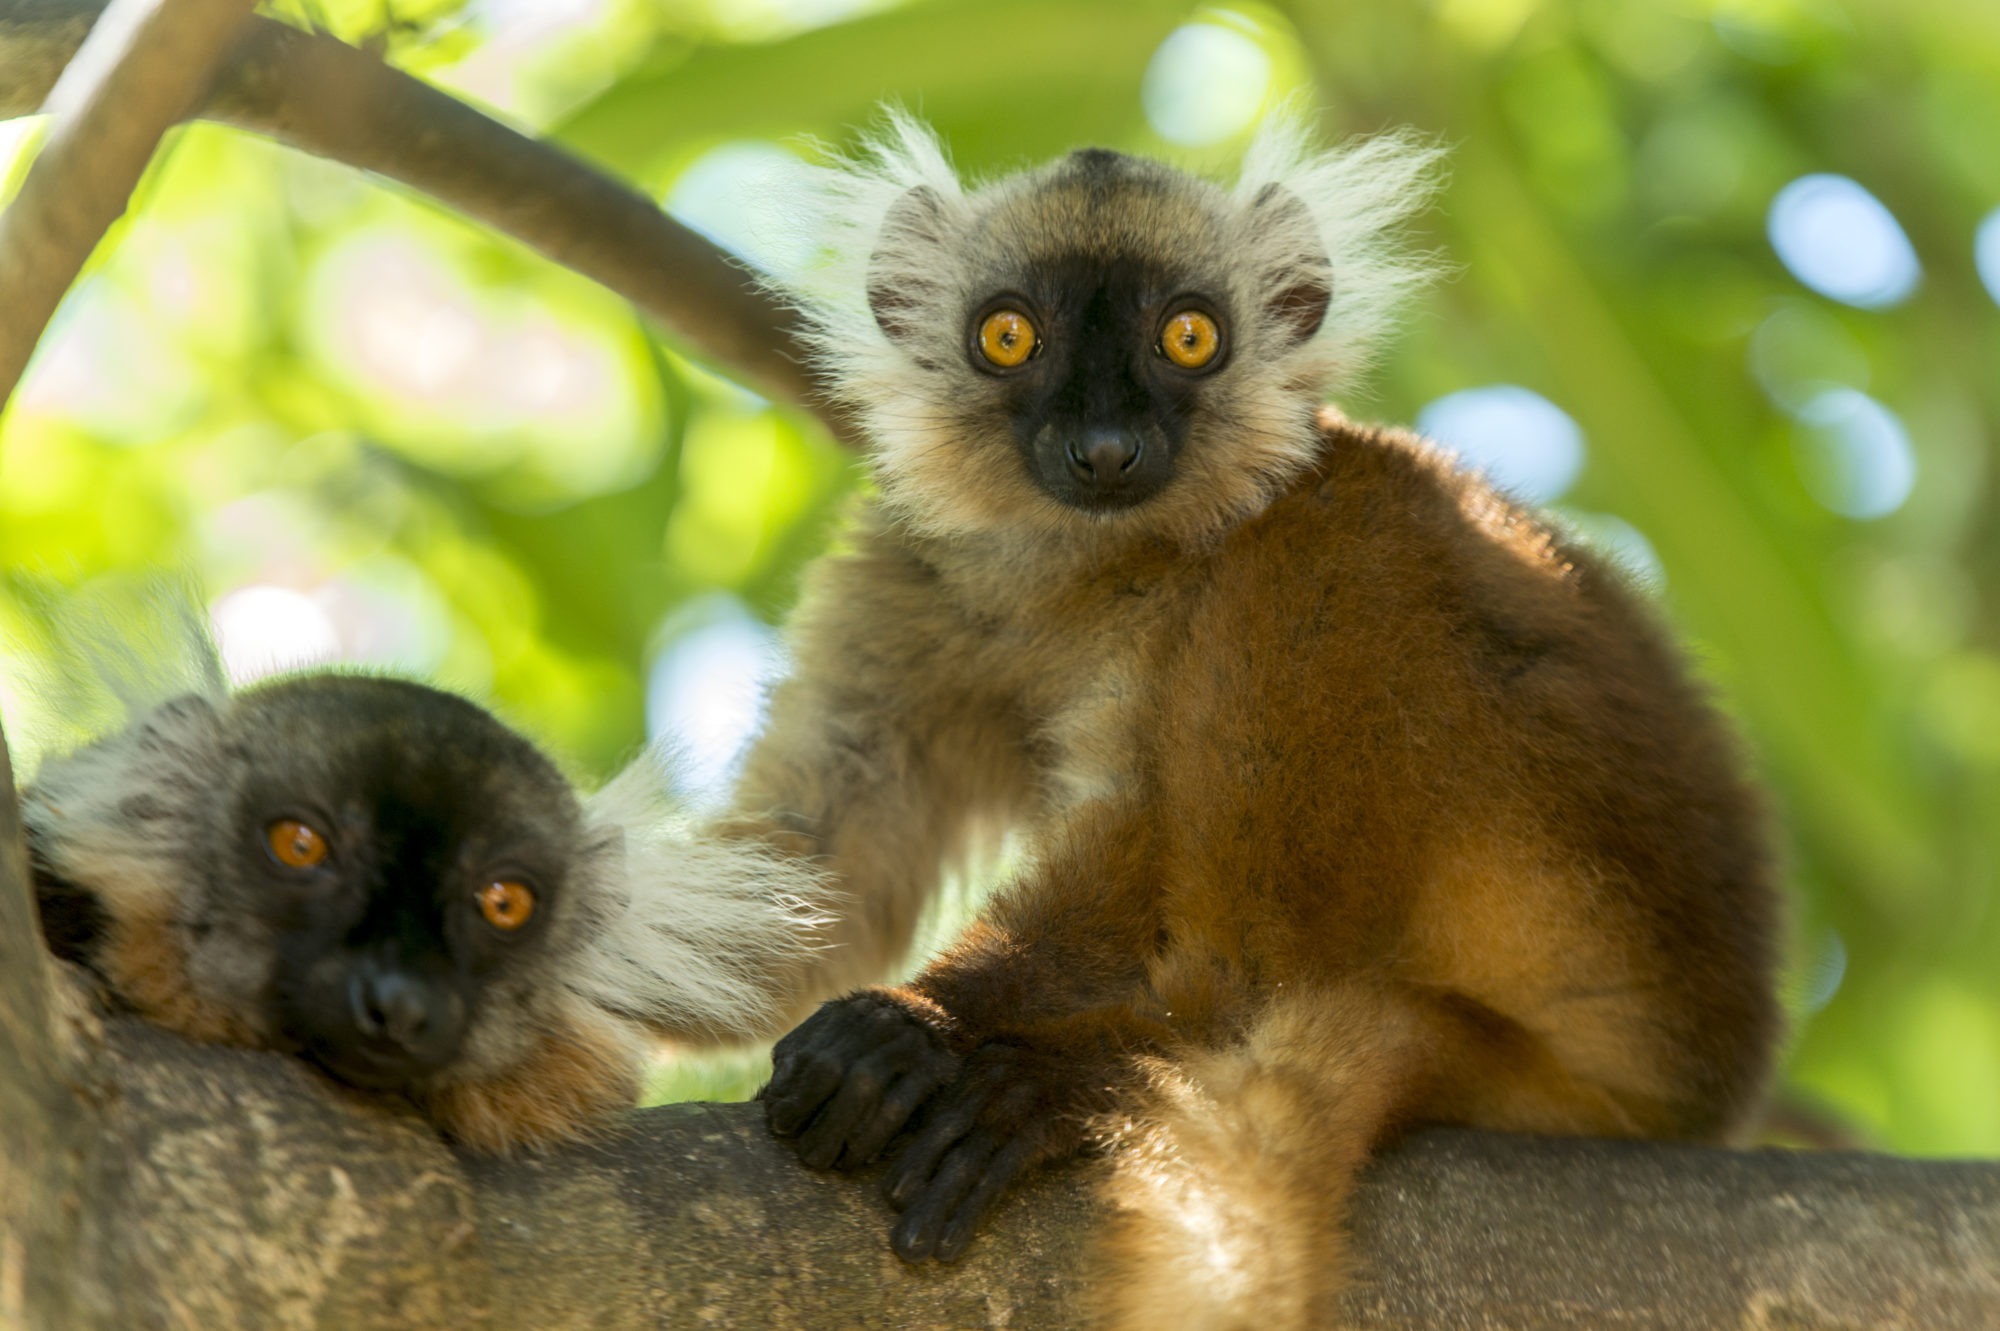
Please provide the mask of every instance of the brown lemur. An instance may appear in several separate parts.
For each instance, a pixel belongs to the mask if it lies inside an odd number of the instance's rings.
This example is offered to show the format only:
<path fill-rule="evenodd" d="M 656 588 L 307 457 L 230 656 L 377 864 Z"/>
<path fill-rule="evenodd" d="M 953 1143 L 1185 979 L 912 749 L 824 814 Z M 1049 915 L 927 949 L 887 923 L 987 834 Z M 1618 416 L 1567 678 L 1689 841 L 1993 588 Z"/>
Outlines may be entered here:
<path fill-rule="evenodd" d="M 476 1150 L 503 1151 L 576 1137 L 635 1100 L 651 1033 L 701 1044 L 769 1035 L 784 1015 L 767 977 L 806 959 L 826 898 L 819 873 L 754 847 L 720 845 L 692 836 L 673 806 L 666 756 L 650 752 L 586 801 L 534 745 L 467 700 L 404 679 L 314 671 L 231 692 L 197 610 L 180 604 L 152 614 L 152 644 L 101 614 L 77 612 L 60 625 L 49 705 L 72 726 L 92 711 L 110 720 L 98 738 L 44 760 L 23 792 L 23 812 L 44 935 L 55 954 L 85 966 L 138 1015 L 197 1040 L 300 1053 L 344 1083 L 407 1096 L 444 1132 Z"/>
<path fill-rule="evenodd" d="M 1036 1164 L 1094 1146 L 1115 1159 L 1102 1317 L 1116 1327 L 1326 1326 L 1335 1316 L 1345 1191 L 1367 1155 L 1410 1124 L 1697 1139 L 1725 1138 L 1757 1101 L 1778 1027 L 1771 982 L 1775 906 L 1763 822 L 1734 744 L 1649 609 L 1602 560 L 1406 432 L 1358 425 L 1320 407 L 1424 268 L 1398 255 L 1395 228 L 1426 194 L 1435 154 L 1406 137 L 1317 152 L 1283 122 L 1261 132 L 1233 188 L 1097 148 L 970 190 L 926 132 L 898 118 L 861 159 L 821 170 L 804 212 L 821 259 L 790 281 L 826 373 L 864 431 L 877 489 L 847 547 L 814 567 L 790 628 L 794 666 L 751 753 L 726 831 L 823 862 L 854 900 L 817 977 L 863 981 L 901 950 L 941 868 L 985 828 L 1025 828 L 1029 861 L 962 937 L 909 983 L 830 1001 L 776 1045 L 766 1112 L 809 1166 L 854 1168 L 886 1154 L 893 1249 L 907 1260 L 956 1257 L 1008 1183 Z"/>

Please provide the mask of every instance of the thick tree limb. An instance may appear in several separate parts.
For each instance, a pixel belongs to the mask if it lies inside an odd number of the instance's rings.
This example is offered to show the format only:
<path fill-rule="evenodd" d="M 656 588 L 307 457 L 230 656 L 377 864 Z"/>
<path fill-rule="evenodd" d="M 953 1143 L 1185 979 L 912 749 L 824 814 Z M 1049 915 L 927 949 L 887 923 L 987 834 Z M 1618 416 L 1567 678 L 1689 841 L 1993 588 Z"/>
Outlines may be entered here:
<path fill-rule="evenodd" d="M 44 328 L 105 231 L 117 220 L 166 129 L 195 109 L 254 4 L 254 0 L 112 0 L 47 98 L 55 126 L 16 198 L 0 217 L 0 382 L 0 405 L 10 397 Z"/>
<path fill-rule="evenodd" d="M 302 150 L 393 178 L 599 282 L 659 321 L 681 344 L 764 393 L 814 410 L 839 434 L 845 428 L 814 390 L 787 309 L 761 290 L 738 261 L 700 235 L 680 225 L 643 194 L 553 146 L 522 135 L 448 95 L 334 39 L 259 18 L 222 75 L 201 115 L 272 136 Z M 0 118 L 29 113 L 40 103 L 80 41 L 99 0 L 0 0 Z"/>
<path fill-rule="evenodd" d="M 757 1106 L 679 1106 L 635 1113 L 598 1143 L 535 1159 L 499 1161 L 454 1155 L 411 1112 L 334 1087 L 294 1058 L 194 1046 L 130 1019 L 97 1020 L 37 947 L 3 745 L 0 749 L 0 1303 L 4 1331 L 107 1331 L 138 1326 L 230 1331 L 240 1328 L 719 1328 L 1076 1326 L 1100 1213 L 1089 1192 L 1096 1164 L 1047 1173 L 1008 1202 L 959 1265 L 906 1269 L 886 1249 L 887 1210 L 865 1182 L 808 1173 L 764 1133 Z M 1915 1162 L 1861 1154 L 1738 1153 L 1647 1144 L 1429 1133 L 1376 1164 L 1360 1189 L 1355 1229 L 1359 1278 L 1347 1308 L 1355 1328 L 1590 1328 L 1964 1331 L 2000 1325 L 2000 1163 Z"/>

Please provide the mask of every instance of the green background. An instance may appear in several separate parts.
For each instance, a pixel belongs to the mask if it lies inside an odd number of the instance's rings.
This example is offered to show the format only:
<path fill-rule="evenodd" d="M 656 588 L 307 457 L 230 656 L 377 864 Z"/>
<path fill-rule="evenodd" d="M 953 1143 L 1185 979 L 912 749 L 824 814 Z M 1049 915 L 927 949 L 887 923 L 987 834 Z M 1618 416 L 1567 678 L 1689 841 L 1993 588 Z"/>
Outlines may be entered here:
<path fill-rule="evenodd" d="M 567 145 L 670 202 L 688 169 L 848 144 L 886 98 L 930 119 L 967 172 L 987 174 L 1094 141 L 1227 173 L 1245 137 L 1172 144 L 1149 122 L 1141 88 L 1162 41 L 1190 22 L 1235 33 L 1262 54 L 1261 105 L 1299 98 L 1331 138 L 1413 124 L 1450 146 L 1450 185 L 1415 229 L 1455 270 L 1416 304 L 1378 372 L 1341 402 L 1355 416 L 1406 421 L 1442 393 L 1497 382 L 1534 388 L 1582 426 L 1588 460 L 1561 508 L 1578 526 L 1630 523 L 1658 554 L 1658 596 L 1747 738 L 1783 825 L 1790 891 L 1788 1103 L 1868 1143 L 1920 1153 L 2000 1153 L 2000 548 L 1991 469 L 2000 417 L 2000 310 L 1974 270 L 1974 231 L 2000 204 L 2000 7 L 1987 0 L 1385 0 L 1209 7 L 1121 0 L 853 4 L 853 0 L 515 0 L 470 6 L 354 2 L 276 7 L 352 39 L 385 39 L 389 59 Z M 469 691 L 548 744 L 586 781 L 604 776 L 643 741 L 647 672 L 692 606 L 723 592 L 776 623 L 858 475 L 814 422 L 743 393 L 656 337 L 616 298 L 407 194 L 253 137 L 202 125 L 177 133 L 62 313 L 0 431 L 0 707 L 33 765 L 30 602 L 46 584 L 79 585 L 161 566 L 189 571 L 211 599 L 252 584 L 285 587 L 341 610 L 345 650 Z M 1925 270 L 1910 300 L 1869 311 L 1819 297 L 1788 274 L 1765 235 L 1770 200 L 1788 181 L 1817 170 L 1853 176 L 1899 219 Z M 1837 516 L 1813 498 L 1804 428 L 1781 404 L 1784 376 L 1862 386 L 1905 422 L 1918 466 L 1908 501 L 1873 521 Z M 756 1055 L 673 1065 L 659 1094 L 740 1095 L 756 1078 Z M 35 119 L 0 124 L 0 198 L 17 186 L 44 128 Z M 721 218 L 719 234 L 753 254 L 768 241 Z"/>

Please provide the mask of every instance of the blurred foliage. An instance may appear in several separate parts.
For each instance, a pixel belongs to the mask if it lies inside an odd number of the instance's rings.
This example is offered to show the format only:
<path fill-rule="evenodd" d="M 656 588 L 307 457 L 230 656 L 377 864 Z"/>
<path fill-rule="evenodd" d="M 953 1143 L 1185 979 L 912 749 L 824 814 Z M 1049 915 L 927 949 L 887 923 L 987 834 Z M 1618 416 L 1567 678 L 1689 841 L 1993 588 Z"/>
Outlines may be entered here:
<path fill-rule="evenodd" d="M 731 182 L 852 136 L 885 98 L 926 115 L 971 173 L 1001 170 L 1089 140 L 1225 171 L 1243 144 L 1240 131 L 1194 147 L 1162 105 L 1218 93 L 1162 44 L 1190 22 L 1257 79 L 1251 107 L 1302 96 L 1332 137 L 1413 123 L 1452 145 L 1454 179 L 1420 235 L 1460 267 L 1420 305 L 1380 373 L 1343 404 L 1359 415 L 1406 420 L 1443 393 L 1493 382 L 1532 387 L 1581 425 L 1588 456 L 1563 510 L 1583 530 L 1637 531 L 1658 555 L 1661 600 L 1746 735 L 1784 828 L 1793 898 L 1788 1087 L 1883 1146 L 1929 1153 L 2000 1153 L 2000 547 L 1991 474 L 2000 409 L 2000 311 L 1974 271 L 1974 230 L 2000 203 L 2000 8 L 1986 0 L 1316 0 L 1206 8 L 1152 0 L 872 3 L 867 0 L 299 0 L 284 13 L 381 46 L 401 64 L 599 160 L 750 256 L 769 252 Z M 589 775 L 602 775 L 643 739 L 647 675 L 678 605 L 723 591 L 775 622 L 857 474 L 817 427 L 727 384 L 654 337 L 614 298 L 500 240 L 347 170 L 212 127 L 181 131 L 63 312 L 0 433 L 0 571 L 75 584 L 155 564 L 188 569 L 216 599 L 252 584 L 290 589 L 331 627 L 342 655 L 412 670 L 490 701 Z M 1765 216 L 1778 189 L 1810 171 L 1854 177 L 1899 219 L 1925 270 L 1914 297 L 1884 310 L 1845 307 L 1802 287 L 1773 253 Z M 1857 522 L 1820 505 L 1787 385 L 1822 379 L 1864 389 L 1905 422 L 1916 461 L 1914 489 L 1887 517 Z M 758 1074 L 752 1057 L 688 1072 L 661 1093 L 740 1093 Z M 41 130 L 0 124 L 0 171 L 12 190 Z M 0 681 L 7 669 L 19 608 L 0 590 Z M 34 706 L 0 682 L 10 719 Z"/>

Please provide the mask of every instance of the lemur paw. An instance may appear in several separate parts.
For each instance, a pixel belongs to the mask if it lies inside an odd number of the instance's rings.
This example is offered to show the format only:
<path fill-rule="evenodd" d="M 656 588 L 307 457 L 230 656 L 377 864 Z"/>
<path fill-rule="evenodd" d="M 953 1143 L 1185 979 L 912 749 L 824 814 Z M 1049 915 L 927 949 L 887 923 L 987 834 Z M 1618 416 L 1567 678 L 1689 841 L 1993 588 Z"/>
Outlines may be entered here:
<path fill-rule="evenodd" d="M 903 1213 L 891 1232 L 892 1249 L 905 1261 L 954 1260 L 961 1254 L 981 1221 L 1014 1179 L 1034 1165 L 1075 1149 L 1081 1140 L 1080 1115 L 1076 1113 L 1075 1074 L 1053 1055 L 996 1041 L 971 1053 L 955 1083 L 931 1102 L 915 1138 L 902 1151 L 883 1179 L 884 1196 Z"/>
<path fill-rule="evenodd" d="M 774 1046 L 772 1079 L 762 1093 L 770 1129 L 779 1136 L 795 1137 L 799 1158 L 810 1167 L 852 1169 L 875 1159 L 933 1093 L 956 1075 L 960 1059 L 945 1045 L 942 1014 L 922 1011 L 922 1001 L 885 991 L 866 991 L 826 1003 Z"/>

